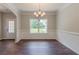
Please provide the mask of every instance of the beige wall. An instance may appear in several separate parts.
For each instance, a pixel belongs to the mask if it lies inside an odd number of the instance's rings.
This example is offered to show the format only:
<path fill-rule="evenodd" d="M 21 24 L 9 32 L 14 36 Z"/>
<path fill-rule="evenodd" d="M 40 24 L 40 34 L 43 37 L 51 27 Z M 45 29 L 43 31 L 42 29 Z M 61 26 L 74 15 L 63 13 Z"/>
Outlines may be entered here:
<path fill-rule="evenodd" d="M 12 12 L 13 12 L 13 13 L 16 17 L 16 40 L 15 41 L 16 43 L 20 41 L 21 40 L 20 37 L 20 28 L 19 30 L 20 26 L 20 20 L 21 20 L 20 16 L 20 12 L 13 4 L 5 3 L 0 4 L 4 6 L 7 8 Z"/>
<path fill-rule="evenodd" d="M 31 18 L 35 18 L 33 15 L 33 13 L 22 13 L 21 18 L 21 38 L 24 39 L 56 39 L 56 14 L 54 13 L 47 13 L 45 17 L 42 18 L 46 18 L 48 22 L 48 31 L 47 29 L 48 33 L 44 34 L 43 33 L 41 34 L 42 33 L 38 34 L 34 34 L 30 33 L 30 22 L 29 22 Z"/>
<path fill-rule="evenodd" d="M 1 37 L 1 12 L 0 14 L 0 39 Z"/>
<path fill-rule="evenodd" d="M 8 39 L 15 39 L 16 35 L 16 30 L 15 28 L 15 33 L 11 34 L 8 33 L 8 21 L 10 20 L 14 20 L 15 22 L 15 26 L 16 24 L 16 16 L 12 13 L 2 13 L 2 23 L 1 21 L 2 25 L 2 38 L 5 39 L 5 38 Z"/>
<path fill-rule="evenodd" d="M 60 41 L 60 42 L 74 51 L 79 54 L 79 46 L 78 48 L 79 42 L 79 4 L 72 4 L 70 5 L 62 10 L 62 8 L 58 13 L 57 26 L 58 29 L 56 30 L 58 30 L 57 35 L 58 33 L 57 38 L 58 36 L 58 41 Z"/>
<path fill-rule="evenodd" d="M 60 29 L 73 32 L 79 32 L 79 25 L 78 27 L 79 23 L 79 4 L 72 4 L 72 5 L 67 7 L 63 10 L 59 12 L 59 21 L 58 19 L 59 23 L 58 22 L 59 29 Z"/>
<path fill-rule="evenodd" d="M 21 23 L 18 25 L 22 25 L 21 26 L 20 30 L 21 34 L 19 34 L 21 39 L 56 39 L 56 13 L 47 13 L 47 17 L 46 15 L 44 18 L 48 19 L 48 31 L 47 29 L 48 33 L 44 34 L 31 34 L 30 31 L 30 22 L 29 22 L 31 18 L 35 18 L 32 13 L 22 13 L 21 18 Z M 6 35 L 8 34 L 4 34 L 7 32 L 4 30 L 8 30 L 6 28 L 8 24 L 6 24 L 6 21 L 8 21 L 8 19 L 15 19 L 16 21 L 16 18 L 14 14 L 8 13 L 2 13 L 2 23 L 1 21 L 2 25 L 2 38 L 7 38 Z M 12 37 L 11 35 L 10 37 Z M 16 33 L 15 34 L 16 36 Z M 13 35 L 13 37 L 14 37 L 14 36 Z"/>

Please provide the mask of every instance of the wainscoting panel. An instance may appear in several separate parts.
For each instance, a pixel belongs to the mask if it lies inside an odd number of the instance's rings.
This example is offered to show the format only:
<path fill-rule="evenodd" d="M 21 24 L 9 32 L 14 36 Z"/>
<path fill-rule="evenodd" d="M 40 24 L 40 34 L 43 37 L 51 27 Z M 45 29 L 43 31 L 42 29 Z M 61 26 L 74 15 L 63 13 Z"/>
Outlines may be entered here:
<path fill-rule="evenodd" d="M 57 33 L 57 38 L 58 36 L 57 40 L 72 50 L 78 54 L 79 54 L 79 33 L 71 32 L 60 30 L 58 30 Z"/>
<path fill-rule="evenodd" d="M 23 31 L 21 33 L 21 39 L 56 39 L 56 31 L 54 30 L 52 31 L 51 31 L 47 33 L 31 33 Z"/>

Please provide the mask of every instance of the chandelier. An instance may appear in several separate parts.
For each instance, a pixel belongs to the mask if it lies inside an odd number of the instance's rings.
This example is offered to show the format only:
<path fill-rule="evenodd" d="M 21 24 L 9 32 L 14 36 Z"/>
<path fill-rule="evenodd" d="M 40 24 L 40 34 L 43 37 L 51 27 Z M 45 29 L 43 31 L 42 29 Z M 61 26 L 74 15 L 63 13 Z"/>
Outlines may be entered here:
<path fill-rule="evenodd" d="M 39 7 L 38 11 L 35 11 L 34 14 L 36 17 L 42 17 L 46 15 L 46 13 L 45 12 L 41 10 L 40 5 L 39 3 L 39 6 L 37 7 Z"/>

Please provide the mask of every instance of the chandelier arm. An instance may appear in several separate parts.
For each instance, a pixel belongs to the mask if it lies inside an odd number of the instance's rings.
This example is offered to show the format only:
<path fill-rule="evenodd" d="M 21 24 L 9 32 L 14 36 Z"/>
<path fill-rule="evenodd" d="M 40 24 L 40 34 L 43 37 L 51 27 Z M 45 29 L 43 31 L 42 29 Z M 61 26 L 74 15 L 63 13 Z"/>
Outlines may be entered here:
<path fill-rule="evenodd" d="M 40 17 L 44 16 L 45 14 L 46 13 L 42 11 L 40 5 L 40 3 L 38 3 L 38 11 L 34 13 L 35 16 L 39 18 Z"/>

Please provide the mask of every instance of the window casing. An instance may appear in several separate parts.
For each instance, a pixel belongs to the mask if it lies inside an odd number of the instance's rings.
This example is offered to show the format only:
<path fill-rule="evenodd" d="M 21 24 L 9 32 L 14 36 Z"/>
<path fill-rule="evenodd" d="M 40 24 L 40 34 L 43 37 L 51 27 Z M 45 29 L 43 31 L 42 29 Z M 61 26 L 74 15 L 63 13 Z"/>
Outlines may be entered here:
<path fill-rule="evenodd" d="M 31 19 L 30 22 L 30 33 L 47 33 L 47 19 L 39 19 L 41 20 L 35 19 Z"/>
<path fill-rule="evenodd" d="M 14 21 L 10 20 L 8 24 L 8 32 L 10 33 L 14 33 L 14 28 L 15 30 L 14 25 Z"/>

